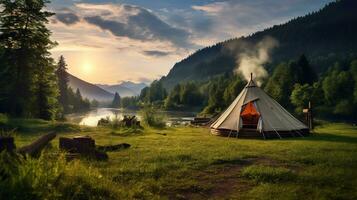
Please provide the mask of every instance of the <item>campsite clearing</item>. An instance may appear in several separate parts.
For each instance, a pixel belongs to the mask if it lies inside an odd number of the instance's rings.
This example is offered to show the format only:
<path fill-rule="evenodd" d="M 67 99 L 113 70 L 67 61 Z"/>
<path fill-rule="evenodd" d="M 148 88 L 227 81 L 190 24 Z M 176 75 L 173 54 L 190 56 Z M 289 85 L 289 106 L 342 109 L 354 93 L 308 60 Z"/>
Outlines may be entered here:
<path fill-rule="evenodd" d="M 128 149 L 109 153 L 109 160 L 104 162 L 90 161 L 86 160 L 76 161 L 76 165 L 65 173 L 71 173 L 71 178 L 79 176 L 81 181 L 78 185 L 70 184 L 79 195 L 81 190 L 86 190 L 86 194 L 94 198 L 101 197 L 108 199 L 202 199 L 212 198 L 217 199 L 236 198 L 258 199 L 357 199 L 357 127 L 344 124 L 327 124 L 318 126 L 314 133 L 310 137 L 267 140 L 257 139 L 240 139 L 212 136 L 208 128 L 195 128 L 185 127 L 161 129 L 154 129 L 148 128 L 136 135 L 125 136 L 118 134 L 107 128 L 100 128 L 78 127 L 64 124 L 60 125 L 38 121 L 38 125 L 31 123 L 31 127 L 21 127 L 16 137 L 17 146 L 21 146 L 30 142 L 41 133 L 58 126 L 59 136 L 89 135 L 95 139 L 97 145 L 111 145 L 125 142 L 132 146 Z M 58 146 L 57 137 L 52 143 L 55 150 Z"/>

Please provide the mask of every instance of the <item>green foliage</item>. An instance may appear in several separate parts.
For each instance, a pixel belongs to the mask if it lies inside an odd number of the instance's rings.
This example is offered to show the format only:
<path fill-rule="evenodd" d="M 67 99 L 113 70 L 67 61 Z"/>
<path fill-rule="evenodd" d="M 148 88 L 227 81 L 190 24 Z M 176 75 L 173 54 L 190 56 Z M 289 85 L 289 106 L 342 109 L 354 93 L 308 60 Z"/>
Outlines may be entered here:
<path fill-rule="evenodd" d="M 312 86 L 308 84 L 301 85 L 299 84 L 295 84 L 291 95 L 290 98 L 291 103 L 295 106 L 295 110 L 296 114 L 302 114 L 302 110 L 305 108 L 309 108 L 308 107 L 309 102 L 313 104 L 312 106 L 315 107 L 319 107 L 324 102 L 323 97 L 324 99 L 324 94 L 322 90 L 321 85 L 318 81 L 312 85 Z"/>
<path fill-rule="evenodd" d="M 326 74 L 322 82 L 322 88 L 324 93 L 325 99 L 325 105 L 332 108 L 330 113 L 339 116 L 352 116 L 356 117 L 357 106 L 354 102 L 354 92 L 351 92 L 356 90 L 356 82 L 354 78 L 354 62 L 352 62 L 350 66 L 350 70 L 344 70 L 338 62 L 332 67 L 329 70 Z"/>
<path fill-rule="evenodd" d="M 57 81 L 54 75 L 55 69 L 49 50 L 57 44 L 50 39 L 51 32 L 46 27 L 48 19 L 54 14 L 43 9 L 48 2 L 44 0 L 34 1 L 21 1 L 1 0 L 0 5 L 2 8 L 0 14 L 0 47 L 1 51 L 0 58 L 1 67 L 0 78 L 1 81 L 0 86 L 1 93 L 0 100 L 0 111 L 5 112 L 18 117 L 36 117 L 46 119 L 53 119 L 57 111 Z"/>
<path fill-rule="evenodd" d="M 69 91 L 68 85 L 69 79 L 67 71 L 67 65 L 65 61 L 65 58 L 61 55 L 58 62 L 57 66 L 56 75 L 57 75 L 59 92 L 58 101 L 60 105 L 63 110 L 63 113 L 69 113 L 69 108 L 68 89 Z"/>
<path fill-rule="evenodd" d="M 193 82 L 186 82 L 188 83 L 179 84 L 175 86 L 173 90 L 171 90 L 169 94 L 165 100 L 164 105 L 165 109 L 175 109 L 183 107 L 193 107 L 202 106 L 203 104 L 203 96 L 200 91 L 199 88 L 198 84 L 197 84 Z"/>
<path fill-rule="evenodd" d="M 242 172 L 242 176 L 253 180 L 259 182 L 273 182 L 271 183 L 278 182 L 289 181 L 293 180 L 295 176 L 291 170 L 281 167 L 274 167 L 259 165 L 251 165 L 253 166 L 246 167 Z"/>
<path fill-rule="evenodd" d="M 102 178 L 102 174 L 96 170 L 81 163 L 81 161 L 68 162 L 67 163 L 63 154 L 56 155 L 43 153 L 39 159 L 32 159 L 30 158 L 24 159 L 20 156 L 9 154 L 3 151 L 0 155 L 0 172 L 1 176 L 0 183 L 0 195 L 1 199 L 87 199 L 114 199 L 115 192 L 109 183 L 109 182 Z"/>
<path fill-rule="evenodd" d="M 87 99 L 83 99 L 81 93 L 78 87 L 75 94 L 71 88 L 69 88 L 68 91 L 69 110 L 69 113 L 86 111 L 89 110 L 91 105 L 89 100 Z"/>
<path fill-rule="evenodd" d="M 145 87 L 147 88 L 142 89 L 140 96 L 140 100 L 146 103 L 150 103 L 161 102 L 166 98 L 167 94 L 167 92 L 165 88 L 163 86 L 161 81 L 156 80 L 151 83 L 150 87 Z"/>
<path fill-rule="evenodd" d="M 295 84 L 294 89 L 292 92 L 290 99 L 292 104 L 296 107 L 296 113 L 301 113 L 301 112 L 303 108 L 307 108 L 308 106 L 309 101 L 312 101 L 311 96 L 312 98 L 313 91 L 313 87 L 307 84 L 302 85 L 298 84 Z"/>
<path fill-rule="evenodd" d="M 145 125 L 150 127 L 163 128 L 166 126 L 165 117 L 161 114 L 156 111 L 158 110 L 150 106 L 145 106 L 140 112 L 142 117 L 142 121 L 144 124 Z"/>
<path fill-rule="evenodd" d="M 133 97 L 125 97 L 121 98 L 121 107 L 124 108 L 130 109 L 134 109 L 138 108 L 139 104 L 139 98 L 135 96 L 131 96 Z"/>
<path fill-rule="evenodd" d="M 353 80 L 350 75 L 347 71 L 341 71 L 335 68 L 334 66 L 328 73 L 325 78 L 324 78 L 322 87 L 324 91 L 325 96 L 325 100 L 326 98 L 328 104 L 334 104 L 338 102 L 339 100 L 344 99 L 349 96 L 350 91 L 352 91 L 353 85 Z"/>

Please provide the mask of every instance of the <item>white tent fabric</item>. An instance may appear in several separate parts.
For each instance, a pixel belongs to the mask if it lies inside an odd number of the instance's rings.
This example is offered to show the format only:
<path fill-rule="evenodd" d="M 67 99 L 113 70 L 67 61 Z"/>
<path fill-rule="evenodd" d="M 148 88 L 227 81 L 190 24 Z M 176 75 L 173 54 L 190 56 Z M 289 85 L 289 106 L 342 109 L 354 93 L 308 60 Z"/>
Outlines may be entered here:
<path fill-rule="evenodd" d="M 256 85 L 252 79 L 250 81 L 229 107 L 222 114 L 216 121 L 212 123 L 211 128 L 219 130 L 231 130 L 239 132 L 242 127 L 242 121 L 240 116 L 242 111 L 242 107 L 248 103 L 253 102 L 256 109 L 260 114 L 260 117 L 257 128 L 258 132 L 281 131 L 295 131 L 299 130 L 308 129 L 308 127 L 300 121 L 293 116 L 286 110 L 277 102 Z"/>

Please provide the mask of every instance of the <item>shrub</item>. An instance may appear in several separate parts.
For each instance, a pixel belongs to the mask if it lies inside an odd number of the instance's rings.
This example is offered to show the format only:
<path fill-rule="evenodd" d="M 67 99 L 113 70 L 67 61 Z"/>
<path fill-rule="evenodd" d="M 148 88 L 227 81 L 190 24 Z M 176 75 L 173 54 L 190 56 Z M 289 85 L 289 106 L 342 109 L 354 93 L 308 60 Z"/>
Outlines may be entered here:
<path fill-rule="evenodd" d="M 158 113 L 157 110 L 152 107 L 144 107 L 141 111 L 142 118 L 142 122 L 146 125 L 152 127 L 159 128 L 163 128 L 166 126 L 165 117 L 164 115 Z"/>
<path fill-rule="evenodd" d="M 43 153 L 39 159 L 26 158 L 26 159 L 15 154 L 10 154 L 4 151 L 0 155 L 0 199 L 79 199 L 115 199 L 116 192 L 108 179 L 104 179 L 100 173 L 89 166 L 87 166 L 80 161 L 66 162 L 64 155 L 62 154 L 56 155 Z"/>
<path fill-rule="evenodd" d="M 254 165 L 245 168 L 242 173 L 243 177 L 254 180 L 258 182 L 270 182 L 274 183 L 279 182 L 283 182 L 291 180 L 295 177 L 292 171 L 288 169 L 281 167 L 272 167 L 260 165 Z"/>

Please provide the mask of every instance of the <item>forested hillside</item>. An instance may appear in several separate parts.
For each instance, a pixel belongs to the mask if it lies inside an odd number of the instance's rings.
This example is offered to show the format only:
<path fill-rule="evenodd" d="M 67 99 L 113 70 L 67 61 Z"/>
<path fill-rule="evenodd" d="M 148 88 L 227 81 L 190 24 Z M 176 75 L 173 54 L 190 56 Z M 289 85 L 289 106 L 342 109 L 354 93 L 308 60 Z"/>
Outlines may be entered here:
<path fill-rule="evenodd" d="M 183 81 L 208 79 L 213 76 L 227 72 L 232 72 L 236 64 L 237 55 L 245 52 L 251 46 L 269 36 L 277 40 L 279 45 L 272 53 L 272 60 L 266 66 L 270 72 L 277 63 L 291 60 L 303 54 L 307 56 L 312 66 L 318 74 L 326 71 L 331 64 L 337 61 L 342 62 L 349 63 L 357 52 L 357 11 L 357 1 L 351 0 L 341 0 L 329 4 L 320 10 L 307 15 L 303 17 L 299 17 L 281 25 L 277 25 L 260 32 L 255 33 L 247 37 L 235 38 L 200 50 L 183 60 L 175 64 L 167 76 L 161 79 L 165 88 L 171 89 L 178 83 Z"/>

